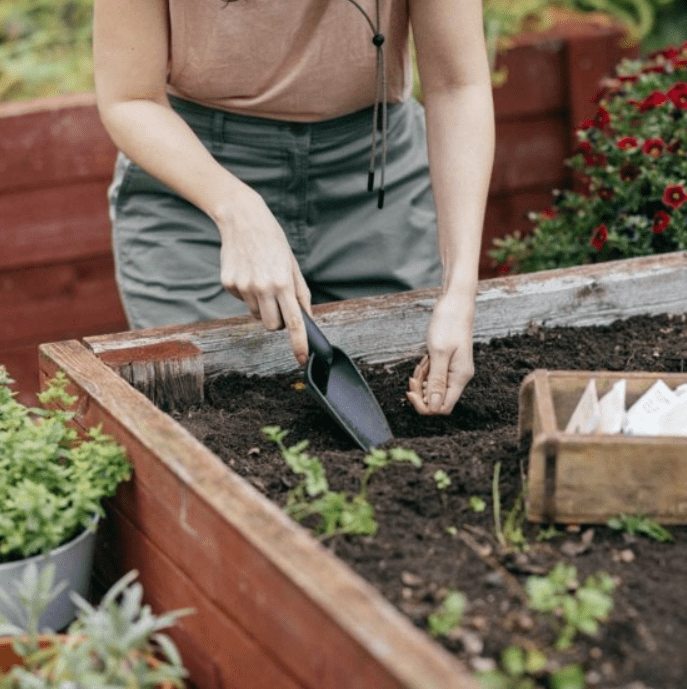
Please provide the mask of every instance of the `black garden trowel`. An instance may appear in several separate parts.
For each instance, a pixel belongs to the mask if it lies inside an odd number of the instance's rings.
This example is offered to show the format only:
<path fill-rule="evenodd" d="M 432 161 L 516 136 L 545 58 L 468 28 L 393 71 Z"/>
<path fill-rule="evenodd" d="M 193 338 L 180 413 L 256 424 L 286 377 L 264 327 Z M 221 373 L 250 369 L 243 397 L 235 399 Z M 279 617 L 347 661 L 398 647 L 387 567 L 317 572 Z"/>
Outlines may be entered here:
<path fill-rule="evenodd" d="M 310 354 L 304 373 L 306 389 L 363 450 L 367 451 L 390 440 L 393 436 L 379 404 L 362 375 L 351 359 L 341 349 L 332 346 L 307 313 L 302 311 L 306 329 Z"/>

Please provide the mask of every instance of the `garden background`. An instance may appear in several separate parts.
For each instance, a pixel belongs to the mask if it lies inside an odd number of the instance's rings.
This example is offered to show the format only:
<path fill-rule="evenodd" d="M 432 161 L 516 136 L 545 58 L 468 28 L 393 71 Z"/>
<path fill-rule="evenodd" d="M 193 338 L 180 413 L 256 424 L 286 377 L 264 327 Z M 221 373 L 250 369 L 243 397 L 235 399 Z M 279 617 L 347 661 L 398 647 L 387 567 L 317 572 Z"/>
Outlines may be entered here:
<path fill-rule="evenodd" d="M 20 397 L 30 402 L 37 385 L 37 344 L 125 330 L 126 324 L 114 283 L 105 195 L 115 152 L 98 119 L 94 104 L 91 46 L 92 0 L 0 0 L 0 230 L 3 249 L 0 253 L 0 361 L 17 381 Z M 487 253 L 494 238 L 517 229 L 527 231 L 529 211 L 541 210 L 550 204 L 551 191 L 573 182 L 563 163 L 573 150 L 575 126 L 594 111 L 590 100 L 599 82 L 623 55 L 641 54 L 687 40 L 687 2 L 678 0 L 485 0 L 485 31 L 493 60 L 494 90 L 497 112 L 497 153 L 488 207 L 480 276 L 495 276 L 497 268 Z"/>

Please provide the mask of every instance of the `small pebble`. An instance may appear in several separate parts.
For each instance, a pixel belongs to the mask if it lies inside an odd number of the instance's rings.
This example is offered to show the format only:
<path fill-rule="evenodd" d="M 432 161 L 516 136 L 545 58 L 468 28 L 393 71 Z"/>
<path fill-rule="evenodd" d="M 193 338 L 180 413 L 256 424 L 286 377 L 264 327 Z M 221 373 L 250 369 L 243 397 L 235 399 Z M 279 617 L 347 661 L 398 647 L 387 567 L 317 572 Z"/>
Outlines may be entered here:
<path fill-rule="evenodd" d="M 484 646 L 482 639 L 475 633 L 462 629 L 457 630 L 460 632 L 457 636 L 462 643 L 464 648 L 467 653 L 473 656 L 477 656 L 482 653 Z"/>
<path fill-rule="evenodd" d="M 402 583 L 406 586 L 414 587 L 419 586 L 422 582 L 421 578 L 408 571 L 403 571 L 401 574 Z"/>
<path fill-rule="evenodd" d="M 493 671 L 497 669 L 497 665 L 495 659 L 478 656 L 470 659 L 470 665 L 472 669 L 476 672 L 488 672 Z"/>

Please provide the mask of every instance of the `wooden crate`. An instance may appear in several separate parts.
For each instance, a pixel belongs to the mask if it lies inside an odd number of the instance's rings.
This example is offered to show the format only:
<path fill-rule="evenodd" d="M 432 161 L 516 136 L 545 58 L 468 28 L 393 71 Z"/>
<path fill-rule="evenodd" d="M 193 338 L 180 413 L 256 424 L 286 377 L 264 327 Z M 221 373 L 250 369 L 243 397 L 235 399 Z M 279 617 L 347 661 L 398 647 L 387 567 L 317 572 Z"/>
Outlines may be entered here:
<path fill-rule="evenodd" d="M 181 620 L 175 636 L 198 689 L 385 689 L 476 689 L 476 684 L 464 667 L 383 599 L 378 592 L 325 549 L 307 533 L 103 362 L 109 360 L 125 371 L 128 353 L 133 361 L 154 347 L 173 352 L 173 342 L 191 343 L 201 351 L 206 377 L 230 370 L 264 374 L 294 369 L 294 362 L 285 333 L 269 333 L 248 317 L 172 328 L 162 328 L 41 345 L 40 366 L 43 380 L 62 369 L 69 376 L 71 390 L 78 398 L 76 422 L 83 426 L 99 423 L 126 446 L 135 468 L 134 477 L 111 502 L 104 541 L 115 575 L 130 568 L 139 569 L 149 602 L 158 610 L 192 606 L 197 614 Z M 524 331 L 534 322 L 550 325 L 600 324 L 639 313 L 687 312 L 687 261 L 683 253 L 483 281 L 477 299 L 475 339 L 484 340 Z M 324 333 L 353 356 L 373 363 L 418 356 L 437 291 L 422 291 L 330 304 L 315 309 Z"/>
<path fill-rule="evenodd" d="M 624 378 L 627 382 L 626 404 L 628 408 L 658 380 L 662 380 L 672 389 L 687 382 L 687 374 L 561 371 L 537 370 L 523 381 L 520 394 L 519 433 L 532 432 L 532 439 L 527 476 L 527 515 L 530 520 L 564 523 L 604 523 L 613 516 L 639 513 L 668 524 L 687 524 L 687 437 L 660 437 L 566 433 L 564 429 L 589 381 L 594 378 L 599 396 L 607 392 L 614 383 Z"/>

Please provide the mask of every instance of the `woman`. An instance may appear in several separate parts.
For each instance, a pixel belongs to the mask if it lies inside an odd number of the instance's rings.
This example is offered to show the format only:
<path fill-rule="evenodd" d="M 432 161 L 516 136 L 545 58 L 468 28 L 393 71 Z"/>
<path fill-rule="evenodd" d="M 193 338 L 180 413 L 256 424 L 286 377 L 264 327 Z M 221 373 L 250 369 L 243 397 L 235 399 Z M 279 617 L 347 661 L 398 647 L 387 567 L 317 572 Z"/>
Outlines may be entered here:
<path fill-rule="evenodd" d="M 483 37 L 481 0 L 94 0 L 94 48 L 97 102 L 103 123 L 121 152 L 110 195 L 118 283 L 132 328 L 232 316 L 246 308 L 270 330 L 286 327 L 294 354 L 301 364 L 307 359 L 307 340 L 300 309 L 310 310 L 310 303 L 441 284 L 443 290 L 434 308 L 427 335 L 428 352 L 411 379 L 408 398 L 420 414 L 449 414 L 473 373 L 472 334 L 481 230 L 493 155 L 493 113 L 490 77 Z M 427 117 L 416 102 L 410 99 L 409 26 L 413 34 Z M 374 193 L 367 192 L 368 163 Z"/>

